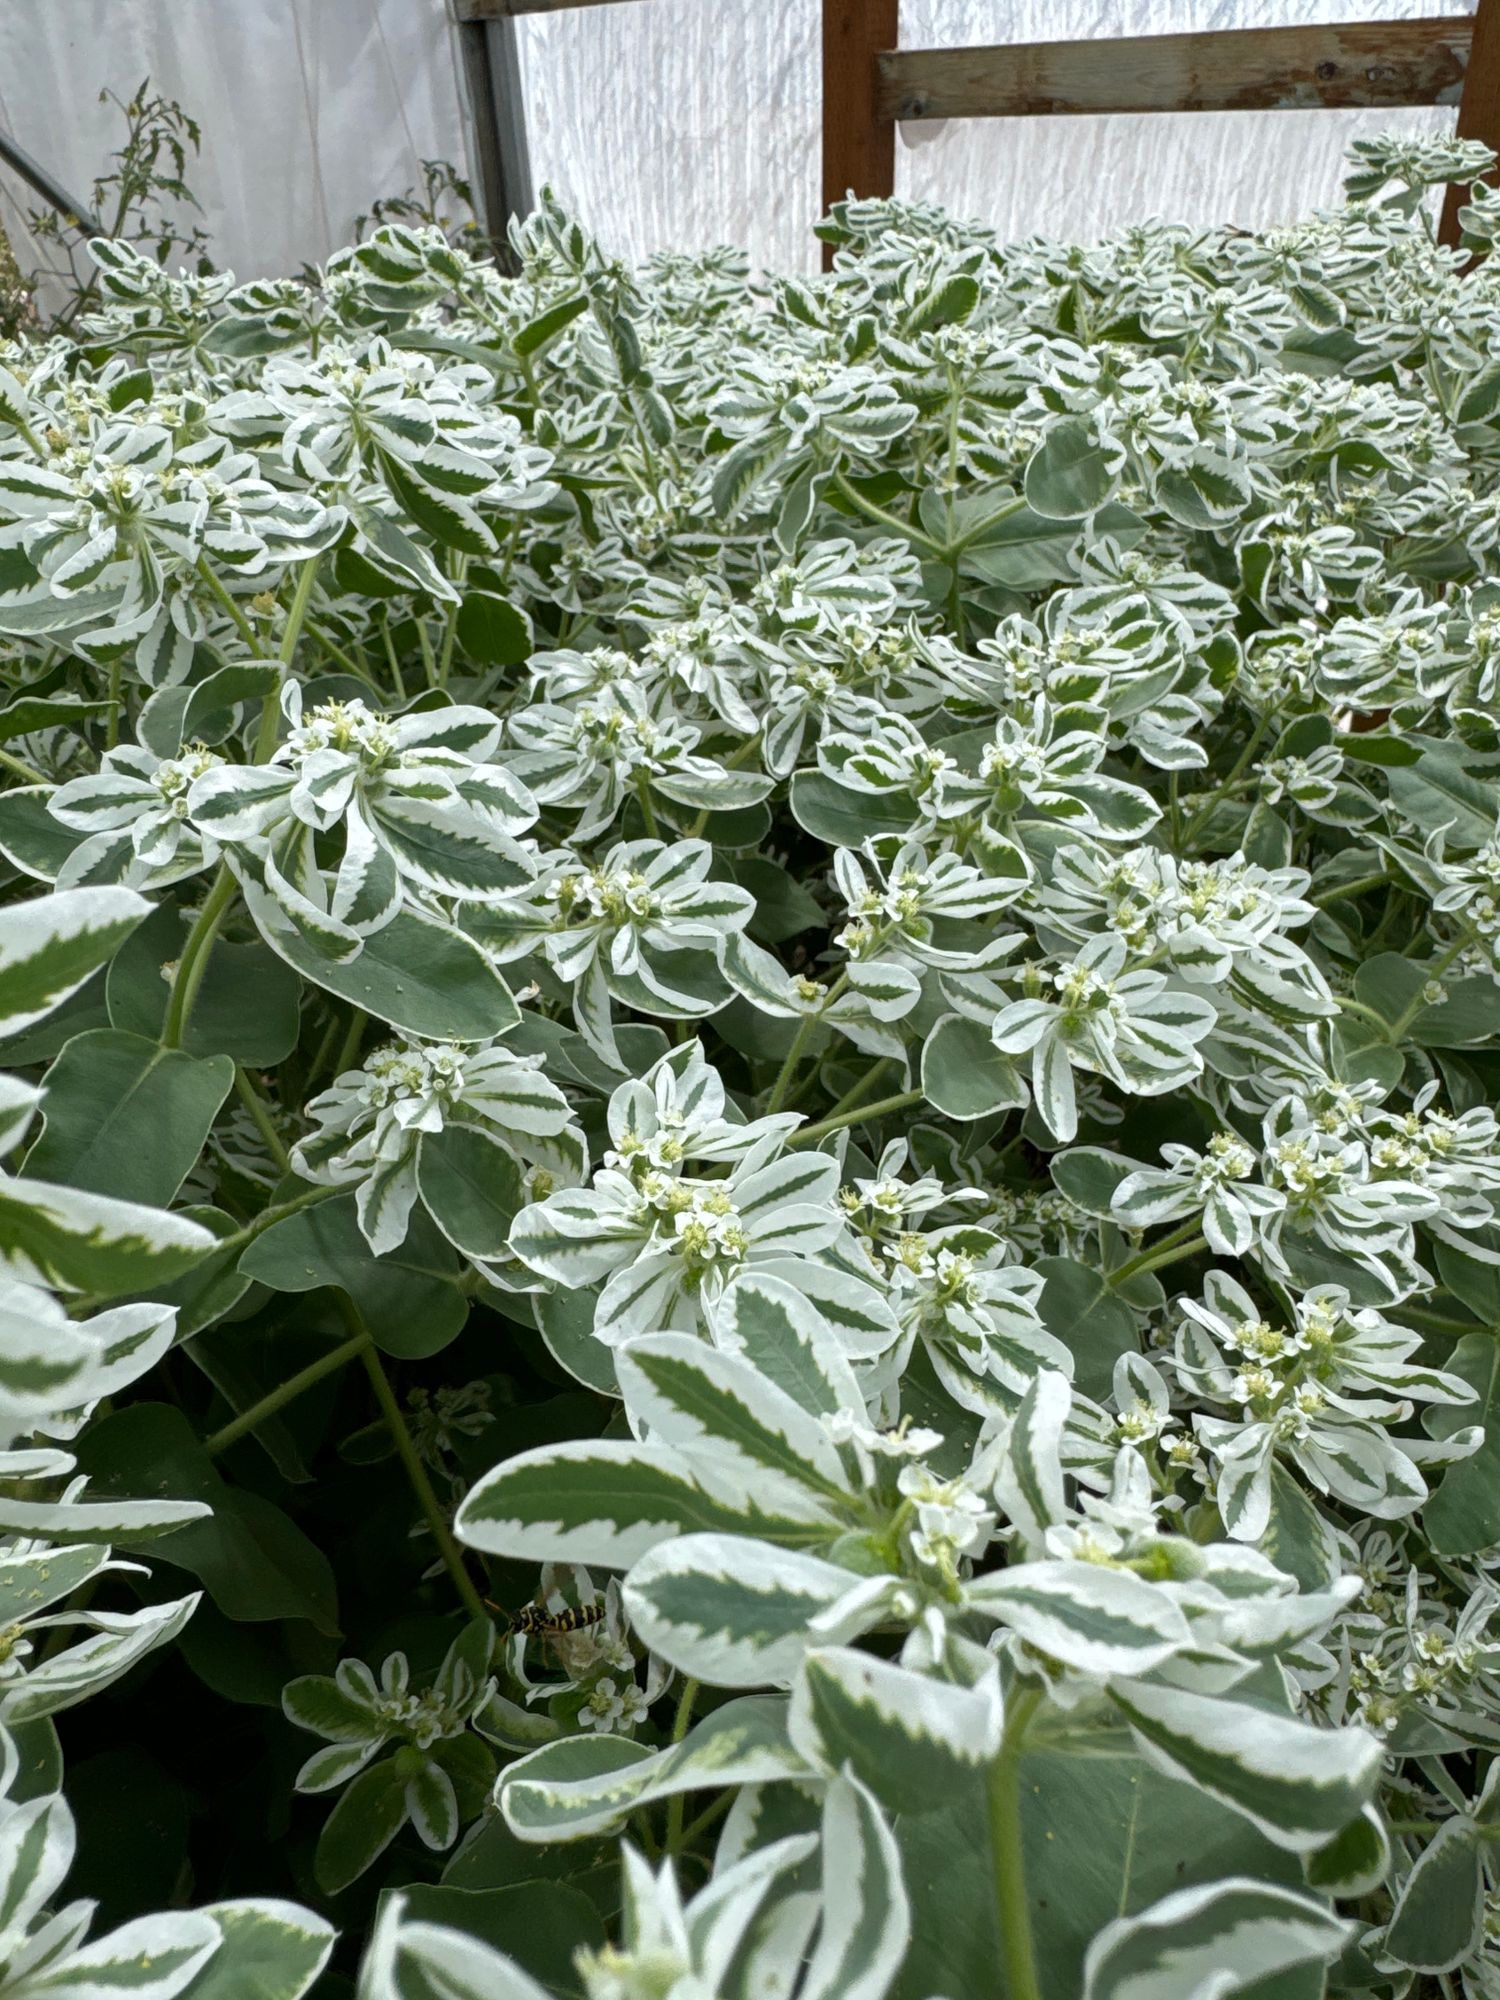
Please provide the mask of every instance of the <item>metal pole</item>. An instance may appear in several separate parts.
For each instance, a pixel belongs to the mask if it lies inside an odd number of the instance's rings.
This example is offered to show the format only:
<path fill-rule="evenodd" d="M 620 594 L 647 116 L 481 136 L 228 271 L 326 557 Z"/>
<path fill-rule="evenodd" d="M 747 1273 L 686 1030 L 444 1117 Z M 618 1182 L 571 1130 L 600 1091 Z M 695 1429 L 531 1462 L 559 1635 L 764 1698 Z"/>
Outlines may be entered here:
<path fill-rule="evenodd" d="M 509 17 L 459 21 L 457 26 L 463 70 L 474 131 L 477 180 L 485 226 L 497 262 L 506 267 L 511 263 L 506 226 L 512 216 L 527 216 L 534 205 L 515 24 Z"/>
<path fill-rule="evenodd" d="M 0 158 L 56 211 L 72 222 L 85 237 L 99 236 L 104 232 L 85 204 L 77 201 L 38 163 L 7 134 L 0 130 Z"/>

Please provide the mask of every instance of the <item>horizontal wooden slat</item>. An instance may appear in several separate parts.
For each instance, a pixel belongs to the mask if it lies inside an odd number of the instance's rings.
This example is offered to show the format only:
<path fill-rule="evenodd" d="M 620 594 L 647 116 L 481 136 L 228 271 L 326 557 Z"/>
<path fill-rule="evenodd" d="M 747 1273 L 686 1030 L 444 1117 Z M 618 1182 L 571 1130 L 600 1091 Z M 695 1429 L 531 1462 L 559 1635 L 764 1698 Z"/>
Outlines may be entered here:
<path fill-rule="evenodd" d="M 1471 16 L 1320 26 L 1297 26 L 955 49 L 893 50 L 879 55 L 878 113 L 883 119 L 903 121 L 968 117 L 1393 106 L 1459 102 L 1473 31 Z"/>
<path fill-rule="evenodd" d="M 461 22 L 491 20 L 527 14 L 553 13 L 606 4 L 621 4 L 621 0 L 455 0 L 456 18 Z"/>

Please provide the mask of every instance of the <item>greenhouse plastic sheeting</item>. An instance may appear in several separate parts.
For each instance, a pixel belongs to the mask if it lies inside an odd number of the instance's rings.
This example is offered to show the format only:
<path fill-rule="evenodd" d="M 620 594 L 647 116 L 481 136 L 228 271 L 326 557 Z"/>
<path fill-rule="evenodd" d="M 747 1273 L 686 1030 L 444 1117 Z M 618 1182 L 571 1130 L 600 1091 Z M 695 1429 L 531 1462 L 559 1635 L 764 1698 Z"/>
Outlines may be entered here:
<path fill-rule="evenodd" d="M 423 157 L 465 161 L 467 146 L 455 51 L 442 0 L 238 0 L 218 8 L 195 0 L 50 0 L 6 9 L 7 64 L 0 76 L 0 121 L 76 193 L 84 194 L 118 135 L 118 113 L 95 102 L 101 85 L 127 93 L 145 74 L 201 120 L 206 144 L 192 174 L 218 261 L 245 276 L 292 269 L 337 247 L 372 200 L 416 183 Z M 820 0 L 625 0 L 517 21 L 534 181 L 549 182 L 611 248 L 628 257 L 727 240 L 745 245 L 760 266 L 814 268 L 820 175 Z M 1091 239 L 1144 214 L 1260 225 L 1337 198 L 1342 154 L 1351 138 L 1392 127 L 1443 129 L 1451 110 L 1300 112 L 972 121 L 902 127 L 897 149 L 897 192 L 987 220 L 1006 237 L 1038 230 Z M 901 41 L 909 48 L 1461 12 L 1464 0 L 903 0 Z M 31 197 L 0 176 L 0 216 L 11 229 Z"/>
<path fill-rule="evenodd" d="M 0 66 L 0 124 L 73 195 L 84 200 L 125 126 L 117 108 L 97 102 L 104 86 L 126 98 L 148 74 L 154 90 L 179 100 L 203 129 L 203 154 L 188 169 L 216 262 L 246 277 L 293 271 L 350 240 L 356 216 L 375 200 L 419 183 L 422 158 L 465 159 L 465 137 L 453 38 L 440 0 L 91 0 L 14 0 L 3 8 L 6 59 Z M 0 169 L 0 218 L 25 264 L 24 213 L 42 204 L 21 182 Z"/>

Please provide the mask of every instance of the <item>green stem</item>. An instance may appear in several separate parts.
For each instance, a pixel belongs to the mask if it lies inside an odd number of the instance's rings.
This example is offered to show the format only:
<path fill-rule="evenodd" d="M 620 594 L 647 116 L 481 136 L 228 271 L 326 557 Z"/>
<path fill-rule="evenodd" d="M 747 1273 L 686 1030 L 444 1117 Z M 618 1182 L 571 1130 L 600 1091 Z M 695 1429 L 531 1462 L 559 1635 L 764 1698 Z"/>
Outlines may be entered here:
<path fill-rule="evenodd" d="M 1308 898 L 1317 908 L 1324 908 L 1331 904 L 1366 892 L 1376 887 L 1389 885 L 1393 879 L 1385 870 L 1336 885 Z"/>
<path fill-rule="evenodd" d="M 818 1007 L 802 1017 L 772 1087 L 766 1108 L 768 1115 L 776 1113 L 783 1107 L 797 1069 L 815 1032 L 828 1009 L 842 993 L 848 984 L 848 973 L 841 974 Z"/>
<path fill-rule="evenodd" d="M 115 748 L 119 739 L 119 729 L 122 701 L 122 663 L 117 658 L 110 667 L 108 685 L 108 697 L 111 707 L 106 727 L 106 750 Z"/>
<path fill-rule="evenodd" d="M 414 621 L 427 684 L 430 689 L 437 686 L 437 671 L 436 658 L 425 622 L 420 616 Z"/>
<path fill-rule="evenodd" d="M 919 1089 L 912 1089 L 825 1119 L 792 1134 L 786 1143 L 790 1149 L 811 1144 L 830 1133 L 855 1124 L 866 1122 L 915 1105 L 923 1101 L 923 1092 Z"/>
<path fill-rule="evenodd" d="M 307 615 L 321 558 L 315 556 L 302 565 L 278 655 L 283 678 L 292 665 L 304 622 Z M 280 717 L 280 688 L 268 695 L 263 703 L 259 730 L 254 755 L 254 763 L 261 764 L 269 762 L 276 748 Z"/>
<path fill-rule="evenodd" d="M 700 1683 L 692 1677 L 685 1677 L 676 1709 L 670 1743 L 675 1747 L 683 1741 L 690 1726 L 694 1707 L 700 1688 Z M 665 1829 L 665 1852 L 676 1853 L 682 1844 L 686 1795 L 680 1792 L 672 1795 L 668 1802 Z"/>
<path fill-rule="evenodd" d="M 1111 1288 L 1117 1289 L 1131 1279 L 1194 1255 L 1207 1246 L 1207 1239 L 1199 1232 L 1197 1224 L 1190 1222 L 1157 1244 L 1117 1268 L 1108 1278 Z"/>
<path fill-rule="evenodd" d="M 167 1049 L 179 1048 L 207 967 L 209 952 L 236 892 L 237 884 L 227 863 L 222 863 L 186 942 L 173 978 L 161 1043 Z"/>
<path fill-rule="evenodd" d="M 357 1008 L 353 1011 L 332 1072 L 335 1078 L 356 1066 L 363 1035 L 368 1019 L 364 1011 Z"/>
<path fill-rule="evenodd" d="M 915 542 L 937 559 L 944 559 L 946 552 L 942 545 L 910 523 L 882 508 L 859 493 L 849 482 L 842 472 L 835 472 L 833 480 L 834 489 L 851 506 L 870 520 L 886 528 L 903 539 Z"/>
<path fill-rule="evenodd" d="M 863 1102 L 885 1071 L 893 1066 L 894 1058 L 886 1057 L 876 1060 L 857 1082 L 837 1100 L 828 1116 L 837 1117 Z"/>
<path fill-rule="evenodd" d="M 369 1344 L 369 1335 L 362 1333 L 350 1337 L 320 1356 L 263 1396 L 204 1441 L 204 1448 L 211 1456 L 221 1453 L 318 1383 L 341 1368 Z"/>
<path fill-rule="evenodd" d="M 1190 850 L 1196 835 L 1216 807 L 1245 771 L 1268 726 L 1269 717 L 1268 713 L 1262 716 L 1247 739 L 1238 758 L 1228 774 L 1188 824 L 1182 835 L 1182 846 Z"/>
<path fill-rule="evenodd" d="M 23 760 L 7 751 L 0 749 L 0 766 L 11 771 L 29 785 L 43 785 L 48 782 L 42 774 Z"/>
<path fill-rule="evenodd" d="M 476 1619 L 487 1616 L 483 1599 L 465 1568 L 462 1555 L 424 1466 L 379 1355 L 371 1341 L 356 1307 L 344 1294 L 339 1294 L 346 1323 L 366 1337 L 359 1352 L 400 1460 L 464 1608 Z"/>
<path fill-rule="evenodd" d="M 1000 1750 L 990 1766 L 987 1779 L 988 1817 L 1008 2000 L 1041 2000 L 1027 1896 L 1021 1815 L 1020 1762 L 1026 1731 L 1043 1697 L 1040 1688 L 1021 1686 L 1011 1689 Z"/>
<path fill-rule="evenodd" d="M 346 1186 L 318 1184 L 262 1212 L 230 1236 L 220 1239 L 214 1251 L 216 1255 L 243 1250 L 268 1228 L 307 1207 L 347 1191 Z"/>
<path fill-rule="evenodd" d="M 216 574 L 206 556 L 198 558 L 196 569 L 253 654 L 258 658 L 265 658 L 265 652 L 259 637 L 245 616 L 241 608 Z"/>
<path fill-rule="evenodd" d="M 237 1095 L 254 1122 L 274 1161 L 283 1173 L 290 1172 L 290 1156 L 272 1119 L 268 1105 L 255 1086 L 253 1079 L 243 1066 L 237 1064 L 235 1074 L 235 1087 Z"/>
<path fill-rule="evenodd" d="M 1480 1331 L 1493 1331 L 1476 1320 L 1463 1321 L 1404 1303 L 1388 1309 L 1421 1329 L 1461 1337 Z"/>
<path fill-rule="evenodd" d="M 649 780 L 644 770 L 638 770 L 635 779 L 635 788 L 649 838 L 660 840 L 660 830 L 650 795 Z"/>
<path fill-rule="evenodd" d="M 1394 1045 L 1398 1045 L 1416 1018 L 1430 1003 L 1425 995 L 1425 987 L 1429 982 L 1440 980 L 1470 942 L 1468 936 L 1461 933 L 1449 948 L 1430 966 L 1417 968 L 1425 972 L 1424 982 L 1412 1000 L 1388 1029 L 1388 1039 Z"/>

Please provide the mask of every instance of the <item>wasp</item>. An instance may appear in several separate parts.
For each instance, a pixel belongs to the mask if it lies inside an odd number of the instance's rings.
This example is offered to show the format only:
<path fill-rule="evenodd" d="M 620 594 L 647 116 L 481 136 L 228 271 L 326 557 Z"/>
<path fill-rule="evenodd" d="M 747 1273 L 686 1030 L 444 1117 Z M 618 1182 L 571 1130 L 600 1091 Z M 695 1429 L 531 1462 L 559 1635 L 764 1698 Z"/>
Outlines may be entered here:
<path fill-rule="evenodd" d="M 511 1614 L 486 1599 L 487 1607 L 506 1619 L 511 1633 L 544 1638 L 560 1637 L 602 1622 L 606 1614 L 605 1605 L 601 1602 L 592 1606 L 566 1608 L 559 1612 L 549 1612 L 546 1607 L 532 1603 Z"/>

